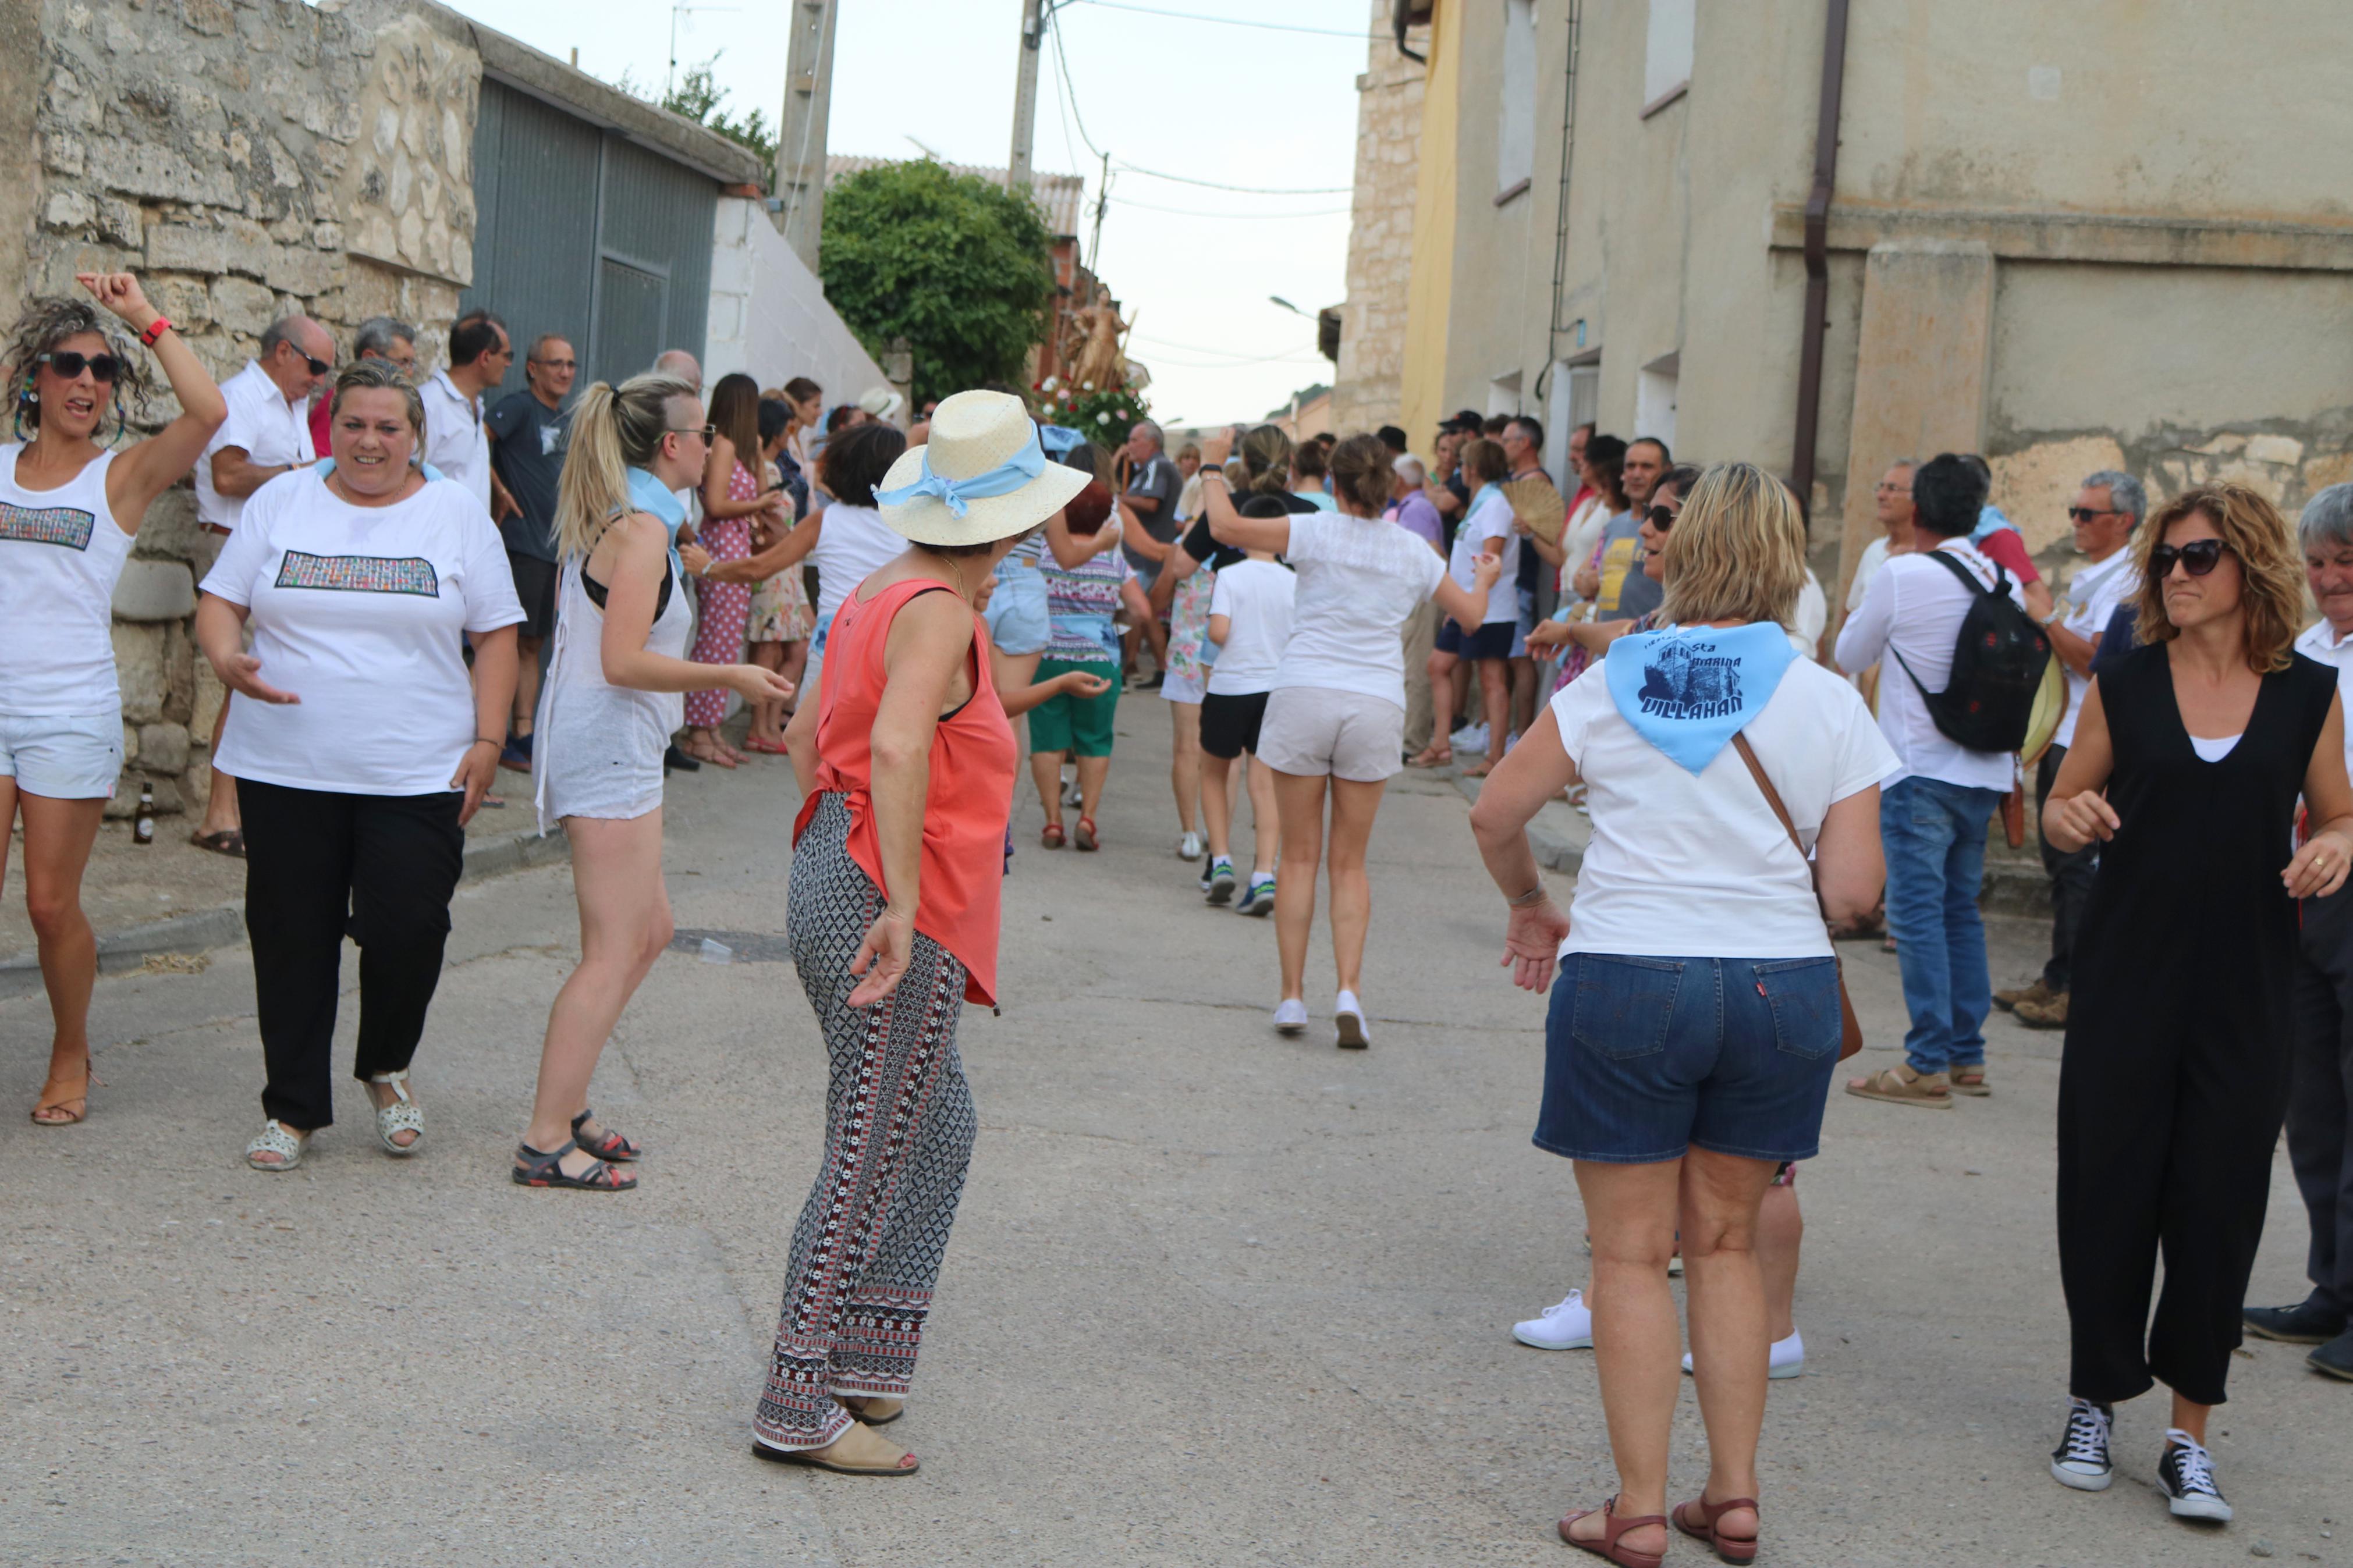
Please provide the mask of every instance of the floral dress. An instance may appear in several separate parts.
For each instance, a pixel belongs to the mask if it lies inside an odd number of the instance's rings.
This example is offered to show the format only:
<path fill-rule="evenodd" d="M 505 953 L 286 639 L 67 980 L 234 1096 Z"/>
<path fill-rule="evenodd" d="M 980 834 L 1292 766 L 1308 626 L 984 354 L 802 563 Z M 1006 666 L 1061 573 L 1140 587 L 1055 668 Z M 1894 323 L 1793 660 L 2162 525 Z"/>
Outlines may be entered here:
<path fill-rule="evenodd" d="M 751 598 L 749 585 L 704 580 L 700 583 L 695 641 L 689 656 L 693 662 L 729 666 L 741 661 Z M 700 542 L 715 562 L 748 559 L 752 553 L 750 517 L 718 518 L 706 516 L 700 531 Z M 685 722 L 695 728 L 716 727 L 725 716 L 729 689 L 723 687 L 686 693 Z M 755 500 L 760 492 L 752 474 L 739 462 L 732 468 L 727 493 L 730 501 Z"/>
<path fill-rule="evenodd" d="M 1215 573 L 1204 563 L 1178 584 L 1172 599 L 1168 645 L 1168 681 L 1163 689 L 1180 689 L 1193 693 L 1187 700 L 1198 703 L 1215 658 L 1207 636 Z"/>
<path fill-rule="evenodd" d="M 799 565 L 775 574 L 757 584 L 751 593 L 745 640 L 751 644 L 799 642 L 807 639 L 813 632 L 814 614 L 807 597 Z M 796 515 L 796 507 L 788 495 L 781 512 L 780 526 L 788 530 Z M 783 489 L 783 476 L 775 465 L 769 465 L 770 489 Z"/>

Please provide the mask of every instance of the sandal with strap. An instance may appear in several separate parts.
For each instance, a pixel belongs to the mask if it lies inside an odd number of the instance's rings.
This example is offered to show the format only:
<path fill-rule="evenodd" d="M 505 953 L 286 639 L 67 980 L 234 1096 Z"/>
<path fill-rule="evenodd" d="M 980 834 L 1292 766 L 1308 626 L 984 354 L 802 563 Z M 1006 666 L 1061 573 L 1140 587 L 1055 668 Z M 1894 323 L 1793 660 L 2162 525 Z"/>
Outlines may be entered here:
<path fill-rule="evenodd" d="M 837 1401 L 862 1424 L 870 1427 L 877 1427 L 887 1425 L 902 1417 L 905 1414 L 906 1401 L 903 1397 L 872 1395 L 837 1395 Z"/>
<path fill-rule="evenodd" d="M 1905 1065 L 1900 1064 L 1865 1078 L 1849 1080 L 1846 1092 L 1865 1099 L 1926 1109 L 1950 1109 L 1953 1103 L 1948 1075 L 1941 1072 L 1934 1075 L 1921 1075 Z"/>
<path fill-rule="evenodd" d="M 424 1127 L 421 1109 L 408 1094 L 406 1084 L 409 1074 L 405 1070 L 373 1076 L 366 1081 L 393 1089 L 395 1099 L 390 1104 L 375 1108 L 380 1142 L 389 1153 L 402 1158 L 413 1155 L 421 1147 Z M 396 1142 L 395 1133 L 410 1131 L 416 1135 L 406 1144 Z"/>
<path fill-rule="evenodd" d="M 1077 849 L 1092 853 L 1099 848 L 1099 837 L 1096 824 L 1091 816 L 1082 815 L 1077 819 L 1073 841 Z"/>
<path fill-rule="evenodd" d="M 252 1168 L 272 1173 L 290 1171 L 299 1165 L 306 1150 L 310 1133 L 296 1134 L 274 1118 L 266 1121 L 264 1131 L 249 1142 L 245 1151 L 246 1163 Z M 257 1156 L 272 1153 L 279 1157 L 275 1163 L 265 1163 Z"/>
<path fill-rule="evenodd" d="M 1754 1499 L 1735 1498 L 1711 1507 L 1703 1497 L 1675 1506 L 1671 1514 L 1675 1529 L 1710 1546 L 1722 1562 L 1744 1564 L 1754 1562 L 1758 1551 L 1758 1537 L 1727 1537 L 1718 1533 L 1715 1522 L 1727 1512 L 1744 1509 L 1757 1514 L 1761 1524 L 1761 1510 Z"/>
<path fill-rule="evenodd" d="M 642 1157 L 643 1148 L 612 1129 L 607 1128 L 591 1139 L 582 1130 L 594 1117 L 593 1109 L 585 1109 L 570 1121 L 574 1142 L 583 1152 L 606 1162 L 617 1163 L 636 1162 Z"/>
<path fill-rule="evenodd" d="M 920 1468 L 916 1458 L 879 1436 L 863 1424 L 854 1420 L 847 1430 L 832 1443 L 818 1448 L 787 1450 L 776 1448 L 754 1437 L 752 1450 L 756 1457 L 773 1462 L 810 1467 L 852 1476 L 894 1477 L 915 1475 Z"/>
<path fill-rule="evenodd" d="M 1602 1557 L 1622 1568 L 1662 1568 L 1664 1552 L 1647 1552 L 1620 1543 L 1621 1536 L 1631 1531 L 1651 1525 L 1665 1527 L 1666 1516 L 1657 1515 L 1625 1518 L 1614 1513 L 1618 1499 L 1614 1496 L 1598 1510 L 1583 1510 L 1560 1520 L 1557 1531 L 1567 1544 Z M 1571 1535 L 1569 1527 L 1581 1519 L 1598 1513 L 1604 1517 L 1604 1534 L 1598 1541 L 1587 1541 Z"/>
<path fill-rule="evenodd" d="M 1062 826 L 1059 821 L 1046 824 L 1041 832 L 1041 846 L 1048 849 L 1059 849 L 1064 846 L 1066 836 Z"/>
<path fill-rule="evenodd" d="M 624 1175 L 612 1164 L 597 1159 L 586 1172 L 575 1176 L 564 1172 L 559 1164 L 563 1156 L 579 1148 L 575 1142 L 569 1141 L 553 1152 L 541 1152 L 525 1143 L 517 1144 L 517 1163 L 511 1170 L 512 1180 L 515 1184 L 541 1188 L 559 1188 L 601 1192 L 621 1192 L 634 1189 L 638 1184 L 635 1175 Z"/>
<path fill-rule="evenodd" d="M 86 1059 L 84 1081 L 79 1094 L 53 1095 L 53 1090 L 61 1086 L 53 1078 L 45 1083 L 41 1098 L 30 1114 L 30 1119 L 36 1126 L 60 1127 L 79 1124 L 87 1119 L 90 1088 L 103 1087 L 103 1080 L 98 1078 L 92 1066 Z"/>

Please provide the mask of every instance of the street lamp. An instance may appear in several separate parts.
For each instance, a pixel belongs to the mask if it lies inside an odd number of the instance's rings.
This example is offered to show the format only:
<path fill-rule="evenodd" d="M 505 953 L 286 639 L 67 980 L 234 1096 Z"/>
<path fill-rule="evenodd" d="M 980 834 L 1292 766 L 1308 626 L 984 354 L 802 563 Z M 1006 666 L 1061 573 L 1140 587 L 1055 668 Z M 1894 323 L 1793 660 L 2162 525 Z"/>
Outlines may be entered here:
<path fill-rule="evenodd" d="M 1280 296 L 1270 295 L 1269 299 L 1271 303 L 1292 313 L 1312 321 L 1317 319 Z"/>

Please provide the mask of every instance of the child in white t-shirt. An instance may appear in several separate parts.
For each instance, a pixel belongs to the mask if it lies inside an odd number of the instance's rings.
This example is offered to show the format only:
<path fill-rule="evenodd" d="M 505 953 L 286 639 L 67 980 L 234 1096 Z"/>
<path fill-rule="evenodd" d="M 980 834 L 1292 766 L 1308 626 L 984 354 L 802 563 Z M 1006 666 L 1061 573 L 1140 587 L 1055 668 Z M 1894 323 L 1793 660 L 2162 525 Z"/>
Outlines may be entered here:
<path fill-rule="evenodd" d="M 1278 563 L 1271 552 L 1252 550 L 1218 572 L 1210 601 L 1208 635 L 1219 650 L 1207 684 L 1201 712 L 1202 791 L 1211 860 L 1206 885 L 1208 903 L 1221 905 L 1233 897 L 1235 882 L 1228 844 L 1231 817 L 1228 777 L 1234 760 L 1248 754 L 1246 779 L 1253 805 L 1253 868 L 1239 910 L 1262 917 L 1273 905 L 1276 836 L 1271 773 L 1255 760 L 1266 703 L 1293 627 L 1296 578 L 1291 569 Z"/>

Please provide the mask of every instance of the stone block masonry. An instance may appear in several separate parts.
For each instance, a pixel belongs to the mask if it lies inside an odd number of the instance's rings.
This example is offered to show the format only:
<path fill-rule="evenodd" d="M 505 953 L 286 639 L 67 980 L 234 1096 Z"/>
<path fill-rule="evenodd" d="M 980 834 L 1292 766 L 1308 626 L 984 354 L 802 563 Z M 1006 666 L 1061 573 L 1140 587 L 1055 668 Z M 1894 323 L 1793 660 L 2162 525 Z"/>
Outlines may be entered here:
<path fill-rule="evenodd" d="M 30 135 L 15 162 L 33 189 L 0 202 L 1 226 L 22 206 L 21 251 L 0 226 L 0 278 L 15 278 L 20 296 L 75 293 L 77 271 L 132 270 L 216 378 L 241 370 L 269 322 L 296 310 L 318 319 L 349 353 L 351 329 L 366 317 L 389 313 L 419 325 L 421 359 L 437 362 L 470 269 L 475 216 L 470 159 L 481 68 L 470 27 L 438 5 L 375 0 L 0 0 L 0 28 L 15 57 L 0 66 L 0 90 L 22 95 L 0 115 L 0 140 Z M 213 554 L 185 482 L 150 509 L 113 605 L 128 763 L 114 809 L 127 814 L 144 776 L 164 809 L 200 808 L 209 777 L 206 750 L 219 689 L 194 649 L 190 624 L 197 583 Z M 166 390 L 148 410 L 130 410 L 132 437 L 177 411 Z"/>

